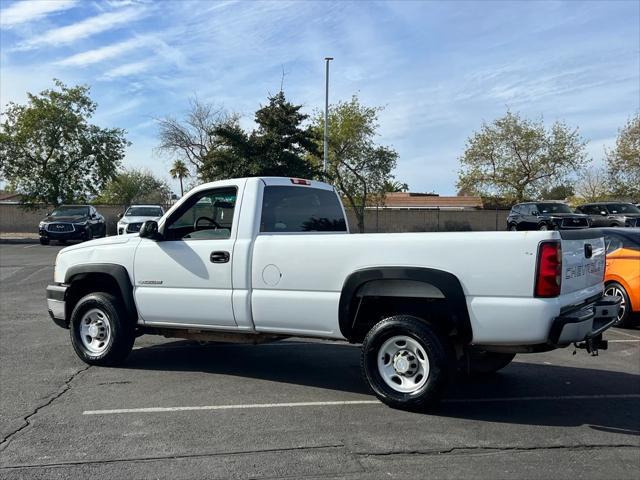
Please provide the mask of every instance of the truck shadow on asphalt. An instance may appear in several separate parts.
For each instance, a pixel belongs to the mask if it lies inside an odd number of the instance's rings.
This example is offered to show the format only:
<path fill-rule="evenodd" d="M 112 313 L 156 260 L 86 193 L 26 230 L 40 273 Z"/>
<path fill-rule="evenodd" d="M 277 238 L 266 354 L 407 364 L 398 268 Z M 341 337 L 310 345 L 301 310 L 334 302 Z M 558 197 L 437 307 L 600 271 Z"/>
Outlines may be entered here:
<path fill-rule="evenodd" d="M 640 393 L 639 376 L 631 373 L 524 362 L 524 355 L 495 375 L 470 379 L 460 376 L 450 388 L 443 402 L 427 414 L 469 420 L 514 424 L 569 427 L 587 425 L 596 430 L 629 435 L 640 435 L 640 411 L 637 397 Z M 224 375 L 367 395 L 373 395 L 360 374 L 360 350 L 357 346 L 328 343 L 282 342 L 262 345 L 200 344 L 188 341 L 178 341 L 136 349 L 123 368 L 149 370 L 199 372 L 207 374 Z M 486 401 L 482 399 L 497 399 L 497 401 Z"/>

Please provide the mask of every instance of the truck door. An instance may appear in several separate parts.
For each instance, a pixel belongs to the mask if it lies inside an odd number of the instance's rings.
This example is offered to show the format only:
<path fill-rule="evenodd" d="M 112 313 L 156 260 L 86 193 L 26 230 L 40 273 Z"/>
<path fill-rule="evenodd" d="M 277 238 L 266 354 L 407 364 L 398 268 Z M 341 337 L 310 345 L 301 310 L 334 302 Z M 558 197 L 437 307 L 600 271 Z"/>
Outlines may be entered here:
<path fill-rule="evenodd" d="M 230 186 L 205 190 L 192 194 L 165 222 L 161 229 L 162 238 L 158 241 L 147 238 L 141 239 L 134 258 L 135 299 L 140 315 L 146 324 L 157 324 L 218 326 L 236 326 L 232 306 L 232 262 L 237 226 L 236 200 L 238 196 L 238 186 Z"/>

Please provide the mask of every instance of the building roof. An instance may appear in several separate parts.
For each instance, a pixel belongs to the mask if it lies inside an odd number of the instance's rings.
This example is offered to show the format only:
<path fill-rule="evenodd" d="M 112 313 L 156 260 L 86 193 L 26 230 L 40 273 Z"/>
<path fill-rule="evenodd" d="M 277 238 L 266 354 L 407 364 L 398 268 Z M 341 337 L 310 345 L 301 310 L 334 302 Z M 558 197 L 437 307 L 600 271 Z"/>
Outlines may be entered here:
<path fill-rule="evenodd" d="M 481 197 L 477 196 L 440 196 L 436 194 L 432 194 L 405 192 L 394 192 L 392 193 L 387 193 L 385 199 L 384 208 L 394 208 L 435 209 L 439 208 L 444 209 L 479 209 L 483 208 L 483 203 Z"/>
<path fill-rule="evenodd" d="M 18 193 L 0 192 L 0 203 L 20 203 L 22 198 L 22 195 Z"/>

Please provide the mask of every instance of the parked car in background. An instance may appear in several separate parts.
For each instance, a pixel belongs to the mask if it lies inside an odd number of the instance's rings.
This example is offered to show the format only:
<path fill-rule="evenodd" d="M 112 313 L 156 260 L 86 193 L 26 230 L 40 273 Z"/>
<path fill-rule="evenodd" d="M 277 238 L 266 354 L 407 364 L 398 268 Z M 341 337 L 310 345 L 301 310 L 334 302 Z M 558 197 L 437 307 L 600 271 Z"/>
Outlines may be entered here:
<path fill-rule="evenodd" d="M 164 213 L 164 209 L 159 205 L 131 205 L 120 218 L 117 224 L 117 234 L 120 235 L 130 233 L 138 233 L 143 223 L 148 220 L 159 220 Z"/>
<path fill-rule="evenodd" d="M 640 208 L 631 203 L 615 202 L 599 202 L 581 205 L 576 208 L 577 212 L 589 215 L 593 227 L 640 227 Z"/>
<path fill-rule="evenodd" d="M 606 257 L 605 282 L 605 294 L 622 298 L 618 316 L 618 326 L 631 326 L 640 313 L 640 230 L 621 228 L 606 228 L 601 230 L 605 237 Z"/>
<path fill-rule="evenodd" d="M 62 243 L 68 240 L 78 240 L 85 241 L 94 238 L 106 236 L 106 225 L 105 218 L 93 206 L 87 205 L 63 205 L 56 208 L 41 221 L 39 225 L 39 237 L 41 245 L 48 245 L 52 239 Z"/>
<path fill-rule="evenodd" d="M 568 205 L 560 202 L 527 202 L 518 204 L 513 206 L 509 214 L 507 221 L 507 229 L 512 231 L 531 230 L 563 230 L 589 228 L 591 223 L 587 215 L 574 213 Z"/>

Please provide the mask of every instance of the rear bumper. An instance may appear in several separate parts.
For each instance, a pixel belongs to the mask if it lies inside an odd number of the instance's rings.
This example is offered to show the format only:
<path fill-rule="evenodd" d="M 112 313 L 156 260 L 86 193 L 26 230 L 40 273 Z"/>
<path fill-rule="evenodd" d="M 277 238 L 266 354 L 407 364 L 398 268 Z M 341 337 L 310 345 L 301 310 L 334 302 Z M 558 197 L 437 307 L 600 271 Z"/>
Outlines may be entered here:
<path fill-rule="evenodd" d="M 565 313 L 555 318 L 553 322 L 549 333 L 548 344 L 555 347 L 562 347 L 570 344 L 584 341 L 599 336 L 606 330 L 615 324 L 621 300 L 619 297 L 607 296 L 603 296 L 593 304 L 586 306 L 574 311 Z"/>
<path fill-rule="evenodd" d="M 46 292 L 48 312 L 52 320 L 59 326 L 63 328 L 68 328 L 68 323 L 66 317 L 66 292 L 68 287 L 65 285 L 54 284 L 47 287 Z"/>

